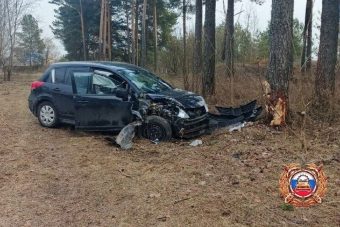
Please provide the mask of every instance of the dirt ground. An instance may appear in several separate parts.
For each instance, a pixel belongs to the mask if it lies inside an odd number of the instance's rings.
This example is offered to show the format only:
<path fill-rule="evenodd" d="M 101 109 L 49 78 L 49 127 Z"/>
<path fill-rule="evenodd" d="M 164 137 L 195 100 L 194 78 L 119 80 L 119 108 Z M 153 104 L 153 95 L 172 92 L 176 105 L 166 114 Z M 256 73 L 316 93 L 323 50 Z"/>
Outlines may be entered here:
<path fill-rule="evenodd" d="M 43 129 L 27 107 L 27 98 L 30 91 L 30 84 L 38 75 L 16 75 L 12 81 L 0 84 L 0 226 L 340 226 L 340 125 L 315 130 L 307 139 L 309 146 L 307 153 L 302 151 L 299 138 L 291 132 L 275 132 L 260 124 L 243 129 L 242 132 L 230 133 L 223 130 L 202 138 L 204 144 L 199 147 L 189 147 L 190 141 L 177 141 L 155 145 L 145 140 L 137 139 L 132 151 L 123 151 L 113 146 L 105 139 L 108 135 L 78 132 L 66 126 L 55 129 Z M 279 196 L 278 182 L 280 173 L 284 164 L 303 161 L 323 164 L 325 172 L 329 178 L 328 191 L 322 204 L 309 208 L 301 208 L 288 211 L 282 209 L 283 200 Z"/>

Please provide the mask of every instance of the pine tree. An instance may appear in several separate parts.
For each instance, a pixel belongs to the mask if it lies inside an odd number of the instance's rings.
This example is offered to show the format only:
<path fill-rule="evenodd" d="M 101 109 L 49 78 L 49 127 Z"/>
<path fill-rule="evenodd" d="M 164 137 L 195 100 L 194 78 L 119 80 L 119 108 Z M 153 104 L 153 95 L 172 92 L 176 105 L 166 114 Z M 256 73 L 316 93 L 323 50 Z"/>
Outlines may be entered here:
<path fill-rule="evenodd" d="M 196 12 L 195 19 L 196 17 L 195 24 L 195 36 L 194 51 L 194 55 L 193 74 L 194 74 L 193 79 L 193 86 L 196 92 L 197 91 L 198 91 L 199 84 L 198 83 L 201 78 L 202 70 L 202 32 L 203 28 L 202 23 L 203 17 L 202 4 L 203 6 L 202 0 L 196 0 Z"/>
<path fill-rule="evenodd" d="M 315 91 L 317 100 L 316 101 L 317 106 L 325 112 L 329 109 L 330 105 L 331 98 L 334 94 L 335 90 L 335 70 L 337 59 L 338 36 L 339 30 L 339 0 L 322 0 L 322 6 L 321 25 L 320 42 L 317 67 L 316 72 Z"/>
<path fill-rule="evenodd" d="M 22 20 L 21 22 L 21 26 L 22 32 L 18 33 L 19 43 L 18 41 L 19 47 L 21 47 L 24 51 L 24 55 L 23 57 L 25 64 L 28 59 L 30 67 L 31 66 L 38 63 L 42 65 L 43 54 L 44 48 L 45 48 L 43 40 L 42 41 L 41 36 L 42 30 L 38 27 L 38 22 L 32 15 L 28 14 L 29 15 L 24 15 Z"/>
<path fill-rule="evenodd" d="M 267 78 L 271 87 L 271 95 L 270 99 L 273 107 L 280 106 L 280 111 L 276 110 L 271 114 L 273 118 L 272 125 L 284 125 L 287 113 L 288 113 L 288 99 L 289 79 L 291 78 L 293 71 L 293 22 L 294 0 L 273 0 L 272 5 L 270 32 L 270 53 Z"/>
<path fill-rule="evenodd" d="M 206 1 L 205 17 L 204 34 L 204 56 L 203 69 L 202 90 L 202 94 L 206 97 L 215 94 L 215 43 L 216 11 L 216 0 Z"/>

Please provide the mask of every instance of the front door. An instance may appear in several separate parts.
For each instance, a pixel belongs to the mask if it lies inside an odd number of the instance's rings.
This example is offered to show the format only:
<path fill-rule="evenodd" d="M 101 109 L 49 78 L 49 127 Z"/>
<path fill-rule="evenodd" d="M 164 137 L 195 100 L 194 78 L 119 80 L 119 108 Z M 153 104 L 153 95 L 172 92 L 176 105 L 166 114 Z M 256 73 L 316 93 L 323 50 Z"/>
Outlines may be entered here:
<path fill-rule="evenodd" d="M 80 73 L 74 72 L 72 76 L 72 80 L 74 92 L 75 114 L 76 128 L 84 130 L 95 130 L 99 131 L 112 130 L 119 130 L 131 122 L 133 118 L 132 111 L 132 102 L 118 97 L 115 95 L 115 91 L 119 84 L 115 84 L 115 80 L 106 75 L 101 75 L 95 72 L 93 73 L 86 73 L 84 72 Z"/>

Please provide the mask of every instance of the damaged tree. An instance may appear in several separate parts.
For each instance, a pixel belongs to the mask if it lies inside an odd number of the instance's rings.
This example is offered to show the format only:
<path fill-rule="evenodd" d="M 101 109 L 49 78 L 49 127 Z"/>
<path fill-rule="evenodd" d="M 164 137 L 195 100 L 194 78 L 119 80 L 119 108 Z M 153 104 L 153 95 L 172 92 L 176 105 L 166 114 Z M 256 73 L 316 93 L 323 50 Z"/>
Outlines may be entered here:
<path fill-rule="evenodd" d="M 272 126 L 282 126 L 286 124 L 286 119 L 288 112 L 288 99 L 289 79 L 292 75 L 293 71 L 293 20 L 294 0 L 273 0 L 272 4 L 272 8 L 270 30 L 270 35 L 271 39 L 270 46 L 270 53 L 268 70 L 267 75 L 267 79 L 269 82 L 271 89 L 270 97 L 268 101 L 269 117 L 270 117 Z"/>

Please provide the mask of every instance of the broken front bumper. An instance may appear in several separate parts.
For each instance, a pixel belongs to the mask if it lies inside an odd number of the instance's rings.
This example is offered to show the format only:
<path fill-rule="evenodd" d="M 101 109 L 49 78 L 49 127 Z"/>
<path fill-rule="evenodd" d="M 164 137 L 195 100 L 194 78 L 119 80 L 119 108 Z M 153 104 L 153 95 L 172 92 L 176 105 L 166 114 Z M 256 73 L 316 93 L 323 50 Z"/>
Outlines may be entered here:
<path fill-rule="evenodd" d="M 208 113 L 204 115 L 193 119 L 178 119 L 173 125 L 173 132 L 174 130 L 176 136 L 180 138 L 188 139 L 202 135 L 206 133 L 209 129 L 209 118 Z"/>

